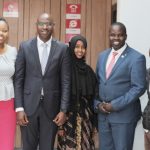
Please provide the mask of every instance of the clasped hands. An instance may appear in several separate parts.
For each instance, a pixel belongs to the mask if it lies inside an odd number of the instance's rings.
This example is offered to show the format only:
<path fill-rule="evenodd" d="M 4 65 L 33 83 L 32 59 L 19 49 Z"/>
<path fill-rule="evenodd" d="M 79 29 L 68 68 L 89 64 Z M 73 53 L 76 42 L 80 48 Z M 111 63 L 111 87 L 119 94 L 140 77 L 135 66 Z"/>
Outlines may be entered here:
<path fill-rule="evenodd" d="M 111 103 L 103 102 L 99 104 L 98 107 L 98 108 L 101 112 L 109 114 L 110 113 L 113 111 L 112 104 Z"/>

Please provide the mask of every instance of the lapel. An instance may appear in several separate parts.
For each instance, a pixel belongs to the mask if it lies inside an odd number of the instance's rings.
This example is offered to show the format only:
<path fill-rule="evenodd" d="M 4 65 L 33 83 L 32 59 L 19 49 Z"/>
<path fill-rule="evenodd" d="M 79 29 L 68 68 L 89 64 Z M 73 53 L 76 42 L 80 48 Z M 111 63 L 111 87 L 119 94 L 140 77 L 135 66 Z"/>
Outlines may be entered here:
<path fill-rule="evenodd" d="M 38 70 L 39 70 L 41 75 L 42 75 L 42 71 L 39 57 L 37 45 L 37 38 L 34 38 L 31 42 L 31 49 L 33 50 L 34 56 L 33 57 L 35 58 L 35 62 Z"/>
<path fill-rule="evenodd" d="M 52 39 L 51 47 L 50 52 L 48 59 L 48 62 L 47 62 L 44 75 L 45 75 L 48 69 L 52 62 L 52 60 L 55 50 L 57 46 L 57 43 L 55 39 Z"/>
<path fill-rule="evenodd" d="M 113 75 L 116 70 L 117 68 L 118 70 L 118 68 L 124 61 L 126 59 L 129 52 L 129 47 L 127 46 L 126 48 L 120 56 L 112 70 L 112 71 L 108 79 L 112 76 L 112 73 Z"/>
<path fill-rule="evenodd" d="M 102 69 L 103 75 L 106 81 L 106 65 L 108 57 L 111 51 L 111 47 L 110 49 L 108 49 L 104 56 L 104 58 L 102 64 Z"/>
<path fill-rule="evenodd" d="M 37 45 L 37 38 L 34 38 L 31 42 L 31 48 L 33 51 L 35 59 L 35 62 L 37 67 L 40 72 L 40 73 L 42 77 L 42 71 L 39 57 Z M 47 70 L 48 70 L 48 68 L 50 65 L 52 61 L 52 58 L 54 54 L 54 52 L 56 48 L 57 44 L 56 45 L 56 40 L 54 39 L 52 39 L 51 48 L 50 53 L 48 59 L 48 61 L 46 66 L 44 75 L 45 75 Z"/>

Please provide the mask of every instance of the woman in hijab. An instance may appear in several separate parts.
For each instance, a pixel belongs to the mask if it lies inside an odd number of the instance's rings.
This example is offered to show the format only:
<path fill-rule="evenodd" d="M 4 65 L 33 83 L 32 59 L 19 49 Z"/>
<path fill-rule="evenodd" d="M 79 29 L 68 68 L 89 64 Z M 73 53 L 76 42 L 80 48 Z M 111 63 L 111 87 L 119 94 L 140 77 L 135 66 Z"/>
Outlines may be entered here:
<path fill-rule="evenodd" d="M 68 119 L 66 123 L 62 126 L 59 128 L 58 135 L 58 150 L 94 150 L 95 148 L 93 139 L 92 138 L 95 125 L 96 127 L 95 118 L 96 118 L 94 113 L 93 112 L 93 100 L 97 92 L 96 91 L 97 88 L 96 83 L 96 78 L 95 74 L 90 66 L 86 64 L 85 59 L 86 54 L 87 50 L 87 43 L 86 39 L 82 36 L 78 35 L 74 37 L 70 40 L 69 46 L 69 50 L 71 55 L 72 63 L 72 87 L 70 112 L 68 114 Z"/>

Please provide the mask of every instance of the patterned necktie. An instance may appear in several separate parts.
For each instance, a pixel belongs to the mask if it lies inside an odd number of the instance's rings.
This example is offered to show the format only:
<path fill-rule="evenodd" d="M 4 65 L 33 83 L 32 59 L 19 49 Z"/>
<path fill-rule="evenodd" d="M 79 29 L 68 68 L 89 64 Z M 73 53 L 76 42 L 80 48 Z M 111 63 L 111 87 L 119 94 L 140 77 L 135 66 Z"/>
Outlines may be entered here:
<path fill-rule="evenodd" d="M 115 58 L 118 53 L 117 52 L 113 52 L 112 54 L 112 58 L 107 68 L 106 73 L 106 79 L 108 79 L 115 64 Z"/>
<path fill-rule="evenodd" d="M 44 75 L 47 62 L 48 58 L 48 54 L 47 47 L 48 46 L 45 42 L 43 45 L 43 49 L 41 61 L 42 74 Z"/>

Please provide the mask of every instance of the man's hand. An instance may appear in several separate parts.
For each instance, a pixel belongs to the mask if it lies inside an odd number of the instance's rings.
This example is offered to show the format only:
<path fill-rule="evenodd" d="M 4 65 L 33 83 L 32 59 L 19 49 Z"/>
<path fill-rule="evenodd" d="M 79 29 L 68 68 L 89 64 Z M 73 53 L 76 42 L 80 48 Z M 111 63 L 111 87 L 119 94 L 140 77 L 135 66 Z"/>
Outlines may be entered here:
<path fill-rule="evenodd" d="M 17 113 L 17 124 L 21 126 L 27 126 L 27 125 L 29 122 L 27 116 L 24 111 L 20 111 L 18 112 Z"/>
<path fill-rule="evenodd" d="M 111 103 L 105 103 L 104 108 L 108 113 L 109 111 L 109 113 L 113 111 L 113 109 Z"/>
<path fill-rule="evenodd" d="M 108 103 L 103 102 L 98 105 L 99 110 L 103 113 L 110 113 L 106 108 L 106 104 Z"/>
<path fill-rule="evenodd" d="M 66 122 L 67 118 L 66 114 L 63 112 L 59 112 L 55 118 L 54 117 L 53 123 L 54 121 L 57 126 L 61 126 L 62 125 Z"/>
<path fill-rule="evenodd" d="M 105 113 L 109 113 L 113 111 L 113 109 L 111 103 L 101 102 L 103 103 L 100 103 L 98 107 L 101 112 Z"/>

